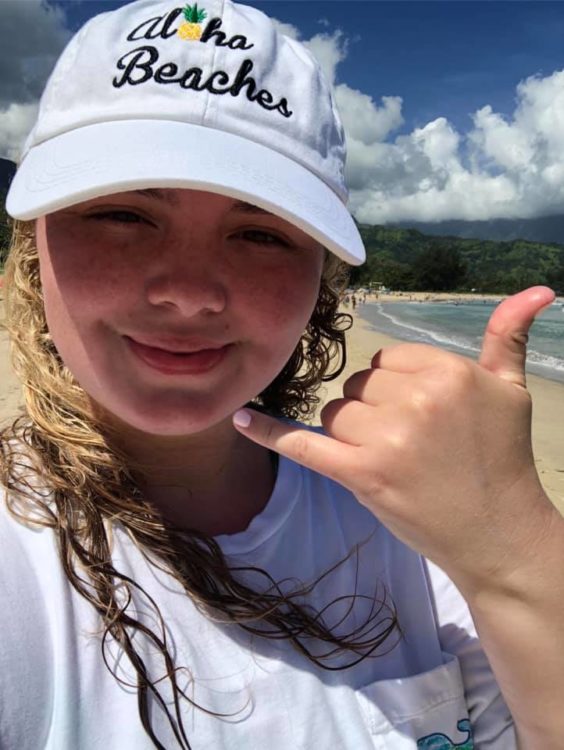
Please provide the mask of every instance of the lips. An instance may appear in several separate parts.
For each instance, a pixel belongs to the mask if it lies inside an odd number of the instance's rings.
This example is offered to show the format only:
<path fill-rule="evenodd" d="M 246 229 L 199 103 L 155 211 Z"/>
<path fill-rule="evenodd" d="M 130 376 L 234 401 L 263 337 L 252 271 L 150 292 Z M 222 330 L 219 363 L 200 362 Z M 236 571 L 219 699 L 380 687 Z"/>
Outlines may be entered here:
<path fill-rule="evenodd" d="M 208 372 L 218 365 L 224 358 L 231 347 L 230 343 L 222 346 L 205 344 L 199 348 L 195 341 L 188 344 L 183 344 L 179 350 L 170 349 L 171 342 L 166 343 L 167 348 L 163 348 L 146 344 L 125 336 L 128 347 L 138 359 L 151 368 L 166 374 L 199 374 Z"/>

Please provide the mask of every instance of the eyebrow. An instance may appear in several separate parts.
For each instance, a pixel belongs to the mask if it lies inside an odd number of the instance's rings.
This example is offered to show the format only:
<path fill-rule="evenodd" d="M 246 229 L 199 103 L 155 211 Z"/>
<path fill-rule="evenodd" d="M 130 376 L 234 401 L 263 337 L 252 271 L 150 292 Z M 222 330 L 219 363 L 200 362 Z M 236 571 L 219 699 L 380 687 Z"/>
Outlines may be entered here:
<path fill-rule="evenodd" d="M 149 188 L 145 189 L 140 189 L 132 191 L 133 193 L 156 199 L 162 201 L 166 202 L 172 205 L 177 205 L 178 201 L 175 194 L 169 190 L 163 190 L 156 188 Z"/>
<path fill-rule="evenodd" d="M 166 202 L 174 206 L 178 206 L 178 200 L 173 190 L 167 189 L 165 190 L 157 188 L 149 188 L 132 191 L 135 193 Z M 261 208 L 253 204 L 240 200 L 235 200 L 230 210 L 250 214 L 254 214 L 270 216 L 275 216 L 269 211 Z"/>
<path fill-rule="evenodd" d="M 245 213 L 260 214 L 264 215 L 273 216 L 272 212 L 261 208 L 253 204 L 243 201 L 238 200 L 234 202 L 231 210 L 236 210 Z"/>

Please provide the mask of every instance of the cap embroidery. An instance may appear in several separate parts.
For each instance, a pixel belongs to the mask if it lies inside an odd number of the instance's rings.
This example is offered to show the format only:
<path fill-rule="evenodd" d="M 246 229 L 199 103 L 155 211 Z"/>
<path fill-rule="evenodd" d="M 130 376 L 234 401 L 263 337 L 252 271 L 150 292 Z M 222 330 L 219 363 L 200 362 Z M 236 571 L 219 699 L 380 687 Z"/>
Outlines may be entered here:
<path fill-rule="evenodd" d="M 266 89 L 259 89 L 256 80 L 248 74 L 255 68 L 251 59 L 243 60 L 233 78 L 224 70 L 208 72 L 199 67 L 193 66 L 182 72 L 176 62 L 161 62 L 158 48 L 147 44 L 126 52 L 116 61 L 117 69 L 123 72 L 112 79 L 114 88 L 120 88 L 126 84 L 136 86 L 151 80 L 159 84 L 177 84 L 184 90 L 204 91 L 218 95 L 230 94 L 233 98 L 245 93 L 248 100 L 269 111 L 276 111 L 287 119 L 294 113 L 289 109 L 287 99 L 283 97 L 276 101 L 272 93 Z M 256 46 L 243 35 L 239 34 L 230 37 L 221 29 L 222 21 L 219 17 L 211 19 L 202 31 L 201 24 L 208 14 L 196 2 L 193 6 L 187 5 L 182 9 L 176 8 L 166 14 L 148 19 L 137 26 L 126 37 L 127 41 L 150 40 L 160 38 L 168 41 L 176 35 L 184 40 L 207 42 L 234 50 L 247 50 Z M 175 31 L 172 27 L 173 22 L 182 14 L 185 20 Z"/>
<path fill-rule="evenodd" d="M 158 38 L 167 39 L 178 34 L 179 29 L 171 28 L 176 19 L 183 13 L 183 9 L 175 8 L 167 14 L 150 18 L 144 21 L 132 30 L 126 37 L 127 41 L 151 40 Z M 238 49 L 247 50 L 252 48 L 255 44 L 249 43 L 244 35 L 237 34 L 227 39 L 226 33 L 220 30 L 222 23 L 221 18 L 213 18 L 208 22 L 199 39 L 203 43 L 213 38 L 216 46 L 227 47 L 234 50 Z M 191 6 L 186 6 L 185 10 Z"/>
<path fill-rule="evenodd" d="M 184 40 L 199 41 L 202 34 L 201 22 L 206 18 L 207 14 L 205 10 L 198 9 L 197 2 L 194 6 L 186 5 L 183 9 L 183 15 L 186 20 L 177 30 L 177 34 Z"/>
<path fill-rule="evenodd" d="M 253 48 L 254 44 L 247 44 L 248 41 L 244 35 L 235 35 L 225 41 L 227 36 L 224 32 L 219 30 L 222 24 L 222 20 L 219 18 L 213 18 L 206 26 L 200 41 L 206 42 L 210 39 L 214 38 L 216 46 L 226 46 L 232 49 L 240 49 L 247 50 Z"/>

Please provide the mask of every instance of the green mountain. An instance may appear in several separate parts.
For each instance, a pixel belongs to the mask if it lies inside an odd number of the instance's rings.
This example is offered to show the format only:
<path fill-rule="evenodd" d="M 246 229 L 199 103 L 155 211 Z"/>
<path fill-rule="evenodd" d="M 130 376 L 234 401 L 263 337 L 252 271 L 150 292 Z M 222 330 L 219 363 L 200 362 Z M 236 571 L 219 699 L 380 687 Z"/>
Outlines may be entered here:
<path fill-rule="evenodd" d="M 9 160 L 0 157 L 0 191 L 7 191 L 10 183 L 16 170 L 16 164 Z"/>
<path fill-rule="evenodd" d="M 426 235 L 416 230 L 382 226 L 358 225 L 367 250 L 367 264 L 353 270 L 350 283 L 362 285 L 377 281 L 390 289 L 412 291 L 468 291 L 473 289 L 480 292 L 512 293 L 529 286 L 540 284 L 552 286 L 559 294 L 564 294 L 564 245 L 516 240 L 500 242 L 489 240 L 469 239 L 451 236 L 443 237 Z"/>
<path fill-rule="evenodd" d="M 7 254 L 9 244 L 11 235 L 10 220 L 5 209 L 5 201 L 7 190 L 0 188 L 0 273 L 2 270 L 5 258 Z"/>
<path fill-rule="evenodd" d="M 12 179 L 16 169 L 16 164 L 9 160 L 0 158 L 0 271 L 1 271 L 10 239 L 11 231 L 9 225 L 9 218 L 5 210 L 5 201 L 9 185 Z"/>
<path fill-rule="evenodd" d="M 415 229 L 426 235 L 441 236 L 453 236 L 465 238 L 483 239 L 499 241 L 507 241 L 518 239 L 544 243 L 564 243 L 564 215 L 552 215 L 533 218 L 495 219 L 477 221 L 457 220 L 451 220 L 431 223 L 412 221 L 387 224 L 388 227 L 410 228 Z"/>

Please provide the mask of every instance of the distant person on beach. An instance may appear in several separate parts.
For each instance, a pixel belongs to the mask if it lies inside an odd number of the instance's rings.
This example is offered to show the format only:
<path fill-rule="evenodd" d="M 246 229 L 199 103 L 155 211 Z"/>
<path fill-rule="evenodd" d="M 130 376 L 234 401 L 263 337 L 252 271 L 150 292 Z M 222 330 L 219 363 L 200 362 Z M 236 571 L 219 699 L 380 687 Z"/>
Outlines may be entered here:
<path fill-rule="evenodd" d="M 349 265 L 363 263 L 365 248 L 345 202 L 343 130 L 328 86 L 311 54 L 258 10 L 224 0 L 176 8 L 167 3 L 143 0 L 94 17 L 69 43 L 49 80 L 6 202 L 16 224 L 6 271 L 7 323 L 26 400 L 25 413 L 1 433 L 0 577 L 0 747 L 12 750 L 142 750 L 146 748 L 366 750 L 412 748 L 557 749 L 564 738 L 564 522 L 542 490 L 531 451 L 531 406 L 524 375 L 526 334 L 536 314 L 554 298 L 547 287 L 529 289 L 499 305 L 488 324 L 479 364 L 433 347 L 408 343 L 383 349 L 345 384 L 343 397 L 324 406 L 321 429 L 304 424 L 318 403 L 317 388 L 343 370 L 349 316 L 338 311 Z"/>

